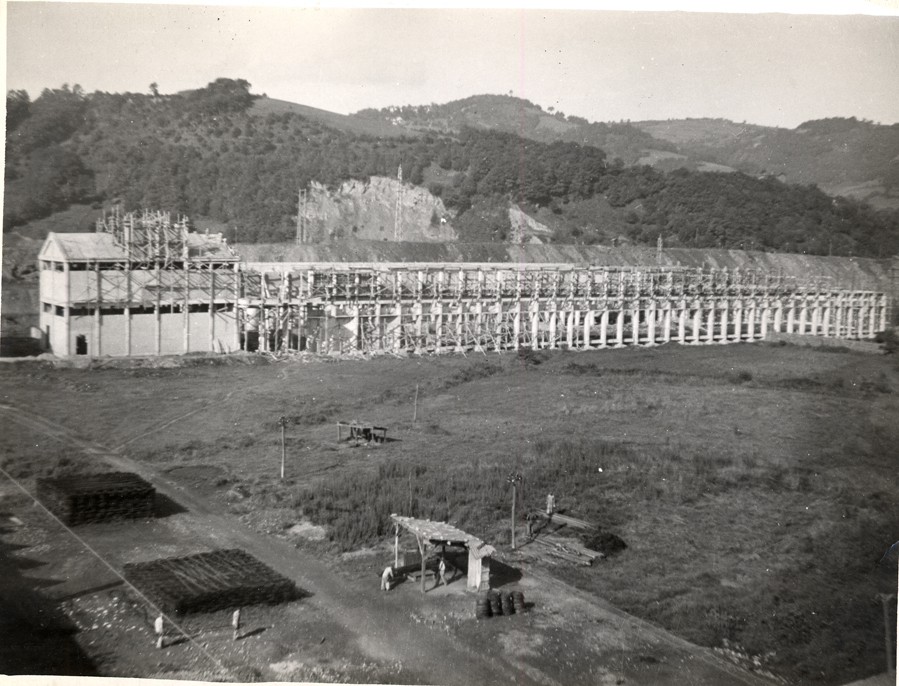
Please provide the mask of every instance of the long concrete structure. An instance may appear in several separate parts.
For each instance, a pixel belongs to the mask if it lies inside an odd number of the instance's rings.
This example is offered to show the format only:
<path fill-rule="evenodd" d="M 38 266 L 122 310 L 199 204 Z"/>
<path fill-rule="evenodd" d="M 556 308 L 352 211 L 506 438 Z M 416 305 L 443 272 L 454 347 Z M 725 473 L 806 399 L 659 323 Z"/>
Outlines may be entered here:
<path fill-rule="evenodd" d="M 683 268 L 622 268 L 556 264 L 251 264 L 245 265 L 247 278 L 238 307 L 247 346 L 264 350 L 289 349 L 331 352 L 500 350 L 509 349 L 583 349 L 658 344 L 675 341 L 684 344 L 727 343 L 763 339 L 770 331 L 855 339 L 871 338 L 888 325 L 889 293 L 848 288 L 814 279 L 804 280 L 756 272 L 740 273 Z"/>
<path fill-rule="evenodd" d="M 93 234 L 50 234 L 41 252 L 41 326 L 47 347 L 59 356 L 174 354 L 199 351 L 292 350 L 325 353 L 542 349 L 583 349 L 668 343 L 715 344 L 757 340 L 775 332 L 853 339 L 870 339 L 889 324 L 892 297 L 885 265 L 802 256 L 803 261 L 827 260 L 799 275 L 757 268 L 735 269 L 695 266 L 703 251 L 685 252 L 686 267 L 677 263 L 614 265 L 609 252 L 604 264 L 536 262 L 243 262 L 219 235 L 188 234 L 185 221 L 173 223 L 165 214 L 105 218 Z M 729 253 L 743 264 L 759 263 L 766 254 Z"/>

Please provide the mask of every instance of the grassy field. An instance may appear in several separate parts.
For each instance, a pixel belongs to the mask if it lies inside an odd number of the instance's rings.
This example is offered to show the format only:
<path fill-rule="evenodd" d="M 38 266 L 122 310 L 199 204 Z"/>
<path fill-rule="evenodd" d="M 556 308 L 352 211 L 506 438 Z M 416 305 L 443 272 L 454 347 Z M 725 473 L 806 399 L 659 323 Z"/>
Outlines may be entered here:
<path fill-rule="evenodd" d="M 176 363 L 96 362 L 92 368 L 59 369 L 37 361 L 0 367 L 5 400 L 58 421 L 93 439 L 192 480 L 195 485 L 231 502 L 231 511 L 266 533 L 279 534 L 301 522 L 325 526 L 326 538 L 305 544 L 327 556 L 384 542 L 391 535 L 390 512 L 446 520 L 501 547 L 507 561 L 541 565 L 561 578 L 700 645 L 734 648 L 792 682 L 837 684 L 884 670 L 883 612 L 876 593 L 896 592 L 896 556 L 886 554 L 899 536 L 899 486 L 896 465 L 899 443 L 899 374 L 894 356 L 758 344 L 746 345 L 461 356 L 358 361 L 266 362 L 264 358 L 183 358 Z M 523 474 L 521 513 L 554 493 L 561 508 L 625 539 L 627 549 L 589 568 L 537 561 L 526 545 L 517 554 L 509 549 L 509 472 Z M 4 427 L 0 465 L 28 483 L 37 475 L 83 469 L 86 461 Z M 335 421 L 355 419 L 389 427 L 387 444 L 337 443 Z M 287 479 L 279 479 L 281 448 L 278 417 L 287 415 Z"/>

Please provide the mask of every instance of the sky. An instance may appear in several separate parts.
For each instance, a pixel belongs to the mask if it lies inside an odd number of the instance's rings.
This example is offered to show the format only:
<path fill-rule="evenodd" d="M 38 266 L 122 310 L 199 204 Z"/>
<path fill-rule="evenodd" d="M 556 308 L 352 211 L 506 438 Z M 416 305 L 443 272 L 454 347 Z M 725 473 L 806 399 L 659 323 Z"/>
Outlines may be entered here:
<path fill-rule="evenodd" d="M 707 5 L 636 0 L 598 5 L 617 9 L 557 9 L 484 7 L 431 9 L 408 7 L 271 6 L 21 2 L 7 3 L 6 89 L 26 89 L 34 100 L 44 88 L 78 84 L 87 92 L 148 92 L 152 82 L 165 94 L 200 87 L 220 77 L 243 78 L 252 83 L 252 92 L 345 114 L 372 107 L 443 103 L 477 94 L 511 94 L 591 121 L 648 120 L 693 117 L 720 117 L 739 122 L 792 128 L 809 119 L 852 116 L 886 124 L 899 123 L 899 11 L 859 0 L 758 0 L 750 4 L 728 3 L 728 13 L 702 11 Z M 692 11 L 628 11 L 620 8 L 677 7 Z"/>

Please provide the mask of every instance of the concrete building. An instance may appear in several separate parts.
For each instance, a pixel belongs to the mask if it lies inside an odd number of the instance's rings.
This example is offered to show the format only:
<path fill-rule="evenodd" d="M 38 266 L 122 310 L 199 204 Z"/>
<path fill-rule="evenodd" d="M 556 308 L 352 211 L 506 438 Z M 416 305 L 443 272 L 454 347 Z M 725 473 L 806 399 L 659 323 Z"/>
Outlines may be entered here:
<path fill-rule="evenodd" d="M 569 246 L 352 245 L 295 246 L 295 255 L 278 246 L 280 262 L 251 254 L 253 261 L 242 261 L 220 236 L 188 233 L 186 219 L 173 223 L 167 215 L 147 213 L 103 218 L 94 234 L 50 234 L 40 254 L 41 329 L 46 346 L 56 355 L 148 355 L 237 350 L 339 352 L 439 352 L 517 349 L 583 349 L 668 343 L 713 344 L 759 340 L 774 332 L 851 339 L 870 339 L 888 326 L 891 314 L 890 264 L 886 261 L 729 251 L 623 249 Z M 387 259 L 358 260 L 365 251 L 388 251 Z M 395 261 L 404 249 L 419 262 Z M 336 251 L 344 252 L 344 262 L 333 259 Z"/>
<path fill-rule="evenodd" d="M 132 215 L 104 220 L 97 233 L 73 234 L 50 233 L 39 254 L 40 268 L 40 326 L 45 347 L 57 355 L 117 356 L 175 354 L 199 351 L 226 351 L 239 349 L 239 335 L 236 316 L 239 259 L 221 237 L 187 233 L 186 222 L 173 224 L 165 214 L 145 215 L 139 219 Z"/>

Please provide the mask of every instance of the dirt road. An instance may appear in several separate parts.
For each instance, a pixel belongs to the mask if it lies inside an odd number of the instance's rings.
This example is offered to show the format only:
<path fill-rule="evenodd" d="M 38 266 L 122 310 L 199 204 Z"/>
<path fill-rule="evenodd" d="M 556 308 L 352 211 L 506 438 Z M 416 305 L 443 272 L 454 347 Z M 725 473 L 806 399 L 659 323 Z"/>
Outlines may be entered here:
<path fill-rule="evenodd" d="M 634 618 L 544 575 L 527 574 L 520 584 L 535 603 L 535 610 L 516 624 L 467 620 L 456 625 L 454 633 L 439 621 L 429 621 L 437 612 L 468 607 L 473 616 L 474 602 L 466 593 L 455 599 L 438 594 L 422 596 L 408 584 L 389 595 L 378 592 L 376 576 L 348 577 L 335 571 L 334 566 L 305 554 L 284 540 L 259 534 L 245 526 L 220 504 L 147 465 L 121 455 L 39 415 L 8 405 L 0 405 L 0 416 L 38 435 L 49 435 L 107 463 L 112 469 L 135 472 L 153 483 L 157 491 L 184 510 L 170 519 L 199 547 L 240 547 L 291 579 L 311 595 L 303 601 L 342 627 L 335 640 L 351 642 L 357 652 L 380 664 L 398 664 L 403 681 L 449 684 L 541 684 L 547 686 L 583 681 L 606 684 L 639 683 L 745 684 L 760 685 L 772 683 L 727 663 L 711 651 L 690 644 L 654 626 Z M 107 528 L 96 526 L 78 530 L 84 541 L 100 552 L 109 547 Z M 135 522 L 135 550 L 165 546 L 151 528 Z"/>

